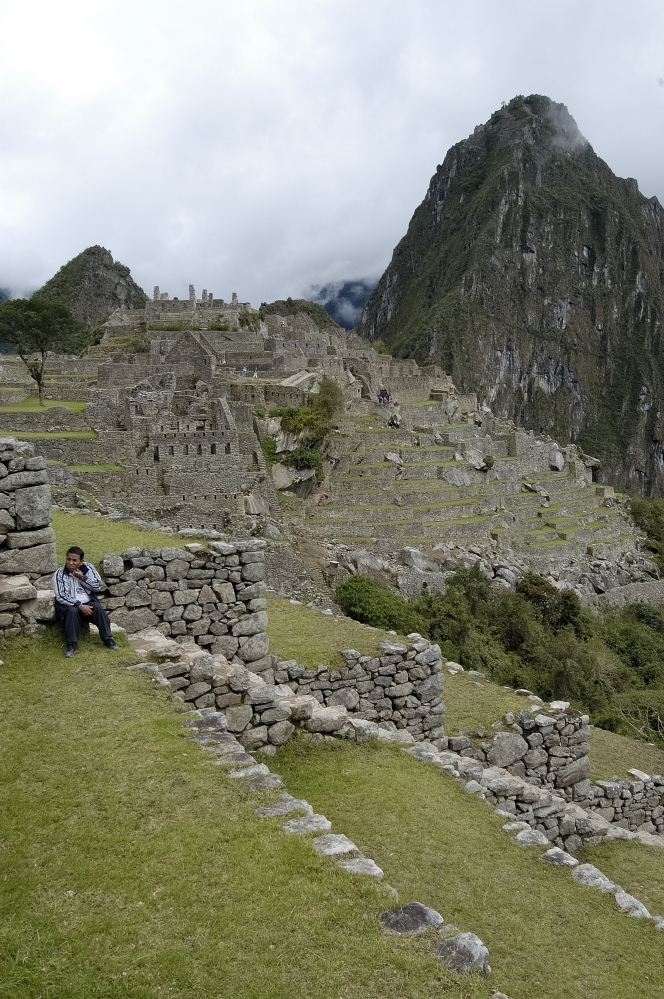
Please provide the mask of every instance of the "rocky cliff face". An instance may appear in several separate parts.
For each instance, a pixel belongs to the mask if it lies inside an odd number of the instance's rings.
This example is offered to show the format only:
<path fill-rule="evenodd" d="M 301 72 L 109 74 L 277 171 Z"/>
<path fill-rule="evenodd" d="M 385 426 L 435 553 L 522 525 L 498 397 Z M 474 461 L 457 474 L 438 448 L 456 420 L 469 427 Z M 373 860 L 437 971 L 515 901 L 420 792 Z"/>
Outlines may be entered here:
<path fill-rule="evenodd" d="M 461 391 L 477 391 L 495 412 L 531 429 L 575 442 L 602 459 L 602 476 L 642 493 L 659 494 L 664 486 L 664 363 L 662 337 L 664 306 L 664 212 L 657 199 L 641 196 L 635 180 L 617 178 L 586 142 L 565 107 L 540 96 L 514 99 L 447 153 L 383 276 L 365 306 L 357 332 L 371 340 L 383 340 L 394 354 L 444 365 Z"/>
<path fill-rule="evenodd" d="M 119 307 L 142 308 L 148 300 L 145 293 L 131 277 L 129 268 L 114 260 L 110 252 L 99 245 L 88 248 L 67 263 L 40 289 L 35 293 L 35 297 L 44 298 L 60 301 L 68 307 L 76 319 L 90 327 L 106 317 Z"/>

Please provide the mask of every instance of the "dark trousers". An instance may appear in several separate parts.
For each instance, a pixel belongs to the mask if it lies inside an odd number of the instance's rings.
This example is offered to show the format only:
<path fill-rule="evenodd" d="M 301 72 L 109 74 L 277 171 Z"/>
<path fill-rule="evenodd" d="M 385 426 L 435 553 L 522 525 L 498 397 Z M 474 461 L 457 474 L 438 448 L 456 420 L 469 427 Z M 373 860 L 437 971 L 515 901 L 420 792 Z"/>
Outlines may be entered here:
<path fill-rule="evenodd" d="M 55 605 L 56 619 L 61 625 L 67 646 L 77 644 L 81 625 L 95 624 L 99 630 L 100 637 L 103 642 L 110 640 L 112 636 L 110 623 L 107 613 L 96 598 L 91 598 L 89 603 L 93 610 L 92 616 L 86 616 L 81 613 L 79 608 L 60 604 L 56 601 Z"/>

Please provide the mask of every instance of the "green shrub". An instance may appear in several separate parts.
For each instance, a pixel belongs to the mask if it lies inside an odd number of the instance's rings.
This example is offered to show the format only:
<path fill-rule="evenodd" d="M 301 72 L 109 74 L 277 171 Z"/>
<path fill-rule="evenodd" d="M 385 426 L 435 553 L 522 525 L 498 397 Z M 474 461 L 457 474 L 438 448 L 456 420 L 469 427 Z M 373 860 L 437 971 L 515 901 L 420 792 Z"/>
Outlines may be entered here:
<path fill-rule="evenodd" d="M 270 471 L 273 465 L 278 459 L 276 451 L 276 443 L 274 439 L 266 436 L 261 442 L 261 448 L 265 458 L 268 471 Z"/>
<path fill-rule="evenodd" d="M 648 547 L 655 557 L 654 559 L 660 569 L 664 571 L 664 499 L 631 498 L 630 511 L 638 527 L 646 534 Z"/>
<path fill-rule="evenodd" d="M 315 469 L 317 481 L 321 481 L 323 477 L 323 464 L 321 452 L 313 448 L 301 446 L 291 452 L 285 452 L 281 455 L 277 456 L 284 465 L 298 470 Z"/>
<path fill-rule="evenodd" d="M 495 463 L 495 458 L 491 455 L 486 455 L 483 460 L 485 465 L 487 469 L 491 469 Z"/>
<path fill-rule="evenodd" d="M 213 320 L 208 323 L 207 327 L 208 331 L 228 331 L 230 328 L 228 321 L 223 321 Z"/>
<path fill-rule="evenodd" d="M 426 623 L 407 601 L 387 588 L 368 578 L 361 576 L 353 576 L 335 590 L 335 600 L 346 615 L 362 623 L 389 630 L 394 630 L 402 634 L 416 632 L 426 635 Z"/>

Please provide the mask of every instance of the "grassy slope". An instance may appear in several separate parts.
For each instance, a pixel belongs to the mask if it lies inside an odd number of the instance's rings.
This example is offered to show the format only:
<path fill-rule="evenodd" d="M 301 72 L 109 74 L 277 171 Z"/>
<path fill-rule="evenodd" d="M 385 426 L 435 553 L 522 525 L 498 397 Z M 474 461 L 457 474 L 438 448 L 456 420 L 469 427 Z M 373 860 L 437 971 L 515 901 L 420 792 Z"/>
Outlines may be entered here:
<path fill-rule="evenodd" d="M 0 412 L 43 412 L 44 408 L 55 407 L 65 407 L 72 412 L 84 412 L 86 408 L 86 401 L 58 400 L 45 399 L 45 407 L 40 407 L 38 395 L 33 397 L 28 397 L 22 401 L 12 404 L 0 406 Z"/>
<path fill-rule="evenodd" d="M 66 550 L 74 544 L 83 548 L 86 554 L 86 560 L 97 564 L 106 553 L 119 553 L 132 546 L 147 547 L 169 546 L 180 548 L 194 539 L 160 531 L 143 529 L 126 521 L 115 522 L 99 517 L 65 513 L 57 509 L 53 509 L 53 527 L 56 533 L 58 561 L 63 563 Z"/>

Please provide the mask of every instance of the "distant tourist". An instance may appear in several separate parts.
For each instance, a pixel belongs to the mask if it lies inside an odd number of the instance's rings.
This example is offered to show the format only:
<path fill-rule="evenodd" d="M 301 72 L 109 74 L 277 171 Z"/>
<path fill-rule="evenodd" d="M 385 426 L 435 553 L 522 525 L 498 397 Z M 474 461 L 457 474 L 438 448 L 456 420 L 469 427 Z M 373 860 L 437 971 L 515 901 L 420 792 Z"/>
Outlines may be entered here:
<path fill-rule="evenodd" d="M 243 366 L 242 372 L 242 376 L 245 377 L 247 376 L 247 370 L 246 366 Z"/>
<path fill-rule="evenodd" d="M 388 426 L 395 429 L 399 429 L 401 425 L 401 422 L 398 414 L 393 414 L 388 422 Z"/>
<path fill-rule="evenodd" d="M 56 571 L 53 577 L 53 588 L 55 595 L 55 607 L 56 619 L 61 625 L 66 644 L 65 657 L 71 657 L 76 653 L 81 622 L 94 623 L 98 628 L 102 643 L 109 649 L 117 649 L 118 645 L 113 640 L 109 618 L 99 601 L 97 593 L 104 586 L 98 573 L 92 565 L 83 561 L 84 553 L 81 548 L 74 546 L 67 550 L 65 564 Z"/>
<path fill-rule="evenodd" d="M 256 379 L 258 378 L 258 374 L 257 367 L 255 367 L 254 370 L 253 374 L 253 378 Z"/>

